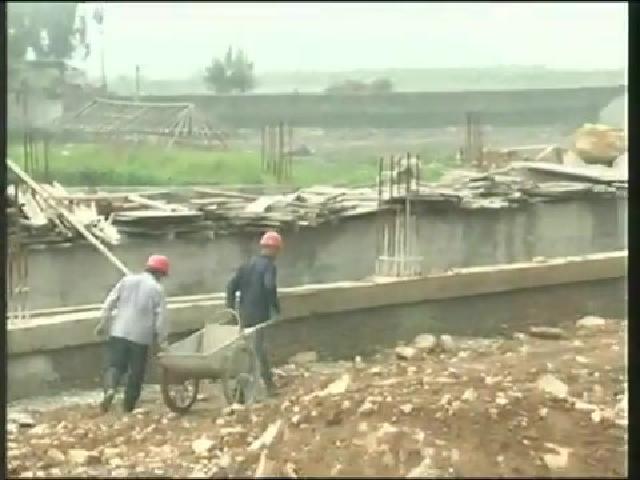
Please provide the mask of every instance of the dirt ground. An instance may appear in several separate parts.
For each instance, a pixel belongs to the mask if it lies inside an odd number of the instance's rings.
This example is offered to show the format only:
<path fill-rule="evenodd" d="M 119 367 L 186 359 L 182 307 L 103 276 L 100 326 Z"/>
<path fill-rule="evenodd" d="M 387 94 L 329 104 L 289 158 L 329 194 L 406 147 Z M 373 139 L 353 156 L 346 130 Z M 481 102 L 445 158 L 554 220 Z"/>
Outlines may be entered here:
<path fill-rule="evenodd" d="M 626 321 L 607 319 L 604 325 L 578 326 L 573 322 L 564 326 L 565 339 L 544 339 L 522 334 L 502 339 L 428 338 L 371 359 L 356 359 L 352 362 L 289 364 L 276 371 L 280 392 L 276 399 L 246 407 L 224 407 L 215 388 L 207 391 L 189 414 L 180 417 L 169 412 L 158 397 L 156 388 L 148 387 L 137 412 L 124 416 L 117 402 L 109 414 L 100 414 L 95 402 L 38 411 L 17 405 L 9 409 L 8 450 L 9 476 L 99 475 L 126 476 L 485 476 L 625 476 L 627 472 Z"/>

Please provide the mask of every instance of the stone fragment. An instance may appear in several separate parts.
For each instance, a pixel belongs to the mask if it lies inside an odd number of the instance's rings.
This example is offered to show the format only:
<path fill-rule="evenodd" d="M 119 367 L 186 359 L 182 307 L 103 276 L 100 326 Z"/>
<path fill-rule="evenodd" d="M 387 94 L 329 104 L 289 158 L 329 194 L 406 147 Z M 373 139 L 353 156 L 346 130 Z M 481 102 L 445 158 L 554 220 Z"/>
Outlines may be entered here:
<path fill-rule="evenodd" d="M 558 340 L 567 338 L 567 334 L 563 329 L 551 327 L 529 327 L 529 334 L 531 337 L 535 337 L 543 339 Z"/>
<path fill-rule="evenodd" d="M 377 406 L 368 399 L 360 406 L 358 410 L 358 414 L 363 415 L 368 415 L 376 411 L 377 410 Z"/>
<path fill-rule="evenodd" d="M 259 478 L 272 477 L 273 462 L 267 458 L 267 451 L 262 449 L 259 459 L 254 476 L 255 478 Z"/>
<path fill-rule="evenodd" d="M 294 355 L 289 359 L 289 363 L 296 365 L 303 365 L 312 363 L 316 363 L 318 360 L 318 354 L 314 351 L 308 351 L 304 352 L 300 352 Z"/>
<path fill-rule="evenodd" d="M 454 463 L 459 461 L 461 457 L 460 455 L 460 451 L 458 449 L 454 448 L 450 451 L 450 457 L 452 462 L 454 462 Z"/>
<path fill-rule="evenodd" d="M 454 350 L 455 348 L 455 344 L 452 337 L 449 335 L 440 335 L 439 340 L 439 345 L 442 350 L 446 352 L 450 352 Z"/>
<path fill-rule="evenodd" d="M 395 351 L 396 358 L 400 359 L 401 360 L 409 360 L 414 358 L 417 354 L 417 350 L 415 348 L 402 346 L 396 348 Z"/>
<path fill-rule="evenodd" d="M 433 449 L 425 449 L 423 452 L 423 458 L 421 463 L 410 471 L 406 476 L 406 478 L 424 478 L 439 477 L 443 476 L 443 472 L 439 471 L 438 469 L 434 468 L 432 458 L 434 453 Z"/>
<path fill-rule="evenodd" d="M 25 428 L 32 428 L 36 426 L 35 420 L 29 415 L 25 413 L 14 413 L 8 415 L 8 422 L 14 423 L 20 427 Z"/>
<path fill-rule="evenodd" d="M 285 465 L 285 471 L 289 478 L 298 478 L 299 474 L 297 468 L 293 462 L 289 461 L 287 461 Z"/>
<path fill-rule="evenodd" d="M 411 413 L 413 411 L 414 407 L 412 404 L 408 403 L 409 404 L 404 404 L 399 407 L 402 413 L 407 414 Z"/>
<path fill-rule="evenodd" d="M 214 442 L 206 437 L 202 437 L 193 441 L 191 445 L 193 452 L 198 456 L 208 456 L 212 450 L 214 446 Z"/>
<path fill-rule="evenodd" d="M 47 457 L 56 462 L 62 463 L 65 462 L 66 458 L 64 454 L 60 451 L 59 450 L 54 448 L 51 448 L 47 450 Z"/>
<path fill-rule="evenodd" d="M 69 462 L 75 465 L 80 466 L 84 466 L 96 464 L 100 462 L 100 456 L 95 452 L 85 450 L 81 449 L 71 449 L 67 451 L 67 455 Z"/>
<path fill-rule="evenodd" d="M 418 349 L 430 351 L 434 349 L 437 346 L 438 342 L 437 338 L 433 335 L 429 334 L 421 334 L 416 337 L 413 342 L 413 346 Z"/>
<path fill-rule="evenodd" d="M 537 383 L 537 387 L 542 391 L 551 395 L 556 398 L 563 399 L 567 398 L 568 392 L 568 386 L 563 382 L 558 379 L 554 376 L 550 374 L 546 374 L 539 378 Z"/>
<path fill-rule="evenodd" d="M 569 458 L 569 454 L 572 449 L 560 447 L 552 444 L 545 444 L 546 447 L 553 449 L 557 452 L 543 455 L 543 461 L 547 467 L 551 470 L 562 470 L 566 468 L 568 464 Z"/>
<path fill-rule="evenodd" d="M 576 322 L 576 326 L 580 328 L 593 328 L 602 327 L 606 325 L 606 321 L 602 318 L 597 316 L 585 316 Z"/>
<path fill-rule="evenodd" d="M 575 409 L 579 411 L 583 411 L 592 412 L 598 410 L 598 406 L 581 401 L 582 400 L 573 399 L 573 405 Z"/>
<path fill-rule="evenodd" d="M 473 388 L 470 388 L 466 389 L 461 398 L 464 401 L 474 401 L 477 397 L 477 393 Z"/>
<path fill-rule="evenodd" d="M 261 449 L 269 446 L 273 441 L 280 430 L 282 425 L 282 420 L 277 420 L 268 427 L 259 438 L 254 441 L 249 447 L 249 451 L 257 451 Z"/>

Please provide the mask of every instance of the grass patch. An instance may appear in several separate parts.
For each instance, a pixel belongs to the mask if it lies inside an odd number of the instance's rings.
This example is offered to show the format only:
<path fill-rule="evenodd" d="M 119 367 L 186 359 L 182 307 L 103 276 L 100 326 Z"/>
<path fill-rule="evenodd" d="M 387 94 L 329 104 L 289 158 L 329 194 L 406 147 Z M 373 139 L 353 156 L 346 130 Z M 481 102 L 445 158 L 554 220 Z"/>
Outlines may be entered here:
<path fill-rule="evenodd" d="M 271 185 L 276 183 L 274 176 L 260 171 L 260 152 L 237 151 L 221 152 L 207 152 L 182 148 L 167 149 L 147 145 L 121 147 L 93 144 L 54 145 L 50 149 L 50 170 L 52 178 L 67 186 L 126 186 L 131 185 L 172 186 L 238 184 L 251 185 Z M 305 187 L 317 184 L 344 186 L 374 184 L 378 173 L 378 161 L 376 156 L 362 148 L 324 153 L 309 157 L 302 157 L 294 159 L 292 184 L 298 187 Z M 423 160 L 422 178 L 427 181 L 435 181 L 453 165 L 453 157 L 432 152 L 418 152 Z M 13 144 L 9 149 L 9 156 L 21 166 L 23 157 L 21 145 Z"/>

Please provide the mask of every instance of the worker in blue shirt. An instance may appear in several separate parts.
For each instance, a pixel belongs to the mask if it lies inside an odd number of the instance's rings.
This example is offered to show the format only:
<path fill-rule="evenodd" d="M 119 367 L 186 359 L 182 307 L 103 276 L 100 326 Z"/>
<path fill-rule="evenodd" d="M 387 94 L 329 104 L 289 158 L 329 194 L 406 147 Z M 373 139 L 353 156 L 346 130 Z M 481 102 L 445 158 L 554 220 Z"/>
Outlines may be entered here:
<path fill-rule="evenodd" d="M 281 312 L 277 294 L 277 271 L 275 263 L 275 259 L 282 249 L 282 238 L 277 232 L 269 231 L 264 234 L 260 241 L 261 253 L 239 268 L 227 285 L 227 294 L 226 299 L 227 307 L 236 310 L 236 293 L 240 294 L 238 310 L 241 323 L 243 328 L 250 328 L 268 321 Z M 275 395 L 275 385 L 264 344 L 264 328 L 257 330 L 255 334 L 255 350 L 259 366 L 260 374 L 270 396 Z"/>

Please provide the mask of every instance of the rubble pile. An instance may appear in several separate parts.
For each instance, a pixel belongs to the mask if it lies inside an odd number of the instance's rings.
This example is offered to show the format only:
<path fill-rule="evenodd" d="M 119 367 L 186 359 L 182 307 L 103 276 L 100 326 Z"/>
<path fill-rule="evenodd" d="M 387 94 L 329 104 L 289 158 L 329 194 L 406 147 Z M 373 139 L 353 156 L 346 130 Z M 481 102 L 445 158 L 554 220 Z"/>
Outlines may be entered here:
<path fill-rule="evenodd" d="M 205 394 L 189 416 L 172 415 L 160 402 L 146 398 L 139 409 L 127 416 L 117 411 L 101 416 L 95 404 L 27 414 L 9 410 L 7 454 L 10 476 L 88 475 L 221 477 L 226 476 L 284 477 L 337 475 L 342 476 L 601 476 L 626 475 L 627 415 L 626 375 L 624 360 L 626 322 L 588 317 L 563 328 L 565 337 L 539 338 L 521 332 L 508 339 L 469 339 L 423 334 L 413 342 L 382 353 L 373 358 L 318 364 L 315 354 L 298 355 L 292 362 L 276 370 L 280 396 L 264 404 L 225 406 L 215 401 L 215 394 Z"/>

